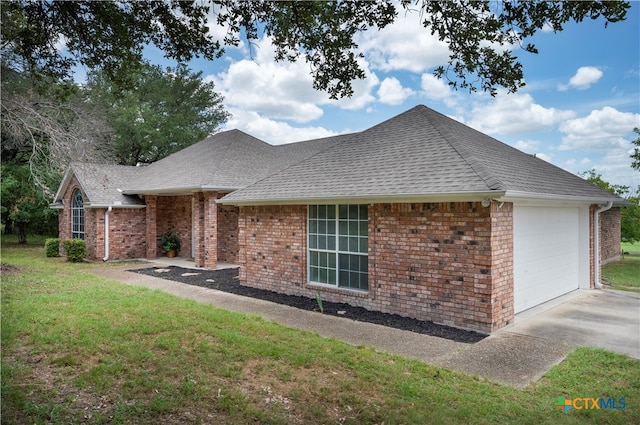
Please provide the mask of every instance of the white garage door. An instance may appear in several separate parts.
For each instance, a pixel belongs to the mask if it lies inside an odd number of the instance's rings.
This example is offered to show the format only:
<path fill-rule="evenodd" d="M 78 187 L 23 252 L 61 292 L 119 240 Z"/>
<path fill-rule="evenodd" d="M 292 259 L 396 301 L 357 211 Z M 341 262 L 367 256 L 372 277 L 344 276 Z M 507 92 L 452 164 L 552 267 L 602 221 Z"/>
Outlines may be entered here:
<path fill-rule="evenodd" d="M 579 287 L 579 208 L 533 207 L 514 206 L 514 304 L 515 314 L 576 289 Z"/>

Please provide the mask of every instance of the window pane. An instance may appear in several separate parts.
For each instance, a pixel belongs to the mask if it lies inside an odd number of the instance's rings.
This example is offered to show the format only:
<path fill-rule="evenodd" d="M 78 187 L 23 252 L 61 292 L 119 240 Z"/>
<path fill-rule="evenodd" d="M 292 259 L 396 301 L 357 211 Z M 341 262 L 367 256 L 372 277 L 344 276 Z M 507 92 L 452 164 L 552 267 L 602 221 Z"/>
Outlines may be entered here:
<path fill-rule="evenodd" d="M 350 205 L 349 208 L 349 219 L 353 220 L 357 220 L 359 216 L 359 205 Z"/>
<path fill-rule="evenodd" d="M 339 208 L 339 217 L 342 221 L 342 219 L 347 219 L 348 217 L 348 205 L 340 205 Z"/>
<path fill-rule="evenodd" d="M 359 238 L 359 252 L 363 253 L 367 253 L 368 251 L 368 240 L 366 237 L 363 237 Z"/>
<path fill-rule="evenodd" d="M 335 220 L 331 221 L 328 221 L 326 227 L 326 232 L 329 234 L 334 235 L 336 231 L 336 224 Z"/>
<path fill-rule="evenodd" d="M 367 236 L 368 234 L 368 222 L 366 221 L 360 221 L 359 226 L 359 232 L 360 236 Z"/>
<path fill-rule="evenodd" d="M 336 207 L 333 205 L 328 205 L 327 208 L 327 219 L 334 220 L 335 220 L 336 216 Z"/>
<path fill-rule="evenodd" d="M 310 235 L 309 238 L 309 244 L 310 248 L 318 248 L 318 237 L 315 235 Z"/>
<path fill-rule="evenodd" d="M 328 274 L 328 283 L 332 285 L 336 285 L 337 284 L 336 275 L 336 270 L 329 269 Z"/>
<path fill-rule="evenodd" d="M 327 270 L 323 268 L 319 269 L 319 276 L 318 281 L 322 283 L 327 283 L 328 280 L 327 275 Z"/>
<path fill-rule="evenodd" d="M 336 244 L 335 238 L 336 240 L 335 236 L 331 235 L 329 235 L 327 241 L 327 249 L 330 250 L 334 250 L 336 249 L 335 242 Z"/>
<path fill-rule="evenodd" d="M 351 252 L 358 252 L 359 250 L 358 238 L 356 237 L 350 237 L 349 240 L 349 249 L 347 249 Z"/>

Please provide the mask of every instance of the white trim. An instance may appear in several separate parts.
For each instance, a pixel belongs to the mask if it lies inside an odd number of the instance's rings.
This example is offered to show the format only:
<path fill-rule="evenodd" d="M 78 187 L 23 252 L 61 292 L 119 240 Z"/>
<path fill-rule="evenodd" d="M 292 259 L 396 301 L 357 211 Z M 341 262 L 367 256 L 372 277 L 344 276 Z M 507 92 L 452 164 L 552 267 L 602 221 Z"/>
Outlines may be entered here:
<path fill-rule="evenodd" d="M 170 188 L 152 189 L 148 190 L 142 189 L 123 189 L 122 193 L 126 195 L 148 195 L 165 196 L 188 195 L 200 192 L 232 192 L 243 188 L 240 187 L 221 187 L 209 186 L 203 185 L 205 186 L 194 186 Z"/>
<path fill-rule="evenodd" d="M 396 203 L 421 203 L 452 202 L 468 202 L 481 201 L 486 198 L 491 199 L 498 199 L 504 195 L 505 191 L 491 191 L 487 192 L 467 192 L 420 194 L 368 195 L 349 195 L 334 197 L 300 198 L 278 198 L 246 200 L 225 200 L 224 197 L 218 200 L 219 203 L 239 206 L 260 205 L 310 205 L 333 204 L 363 204 Z"/>
<path fill-rule="evenodd" d="M 101 204 L 87 203 L 84 208 L 87 209 L 99 209 L 108 208 L 131 209 L 139 209 L 146 208 L 146 205 L 140 204 L 129 204 L 131 205 L 123 204 Z"/>
<path fill-rule="evenodd" d="M 611 202 L 621 205 L 626 205 L 626 200 L 622 198 L 614 199 L 611 197 L 597 197 L 583 196 L 565 195 L 545 194 L 507 190 L 499 200 L 506 202 L 517 202 L 520 204 L 531 204 L 532 206 L 536 204 L 543 205 L 560 205 L 564 204 L 568 205 L 587 204 L 593 204 Z"/>

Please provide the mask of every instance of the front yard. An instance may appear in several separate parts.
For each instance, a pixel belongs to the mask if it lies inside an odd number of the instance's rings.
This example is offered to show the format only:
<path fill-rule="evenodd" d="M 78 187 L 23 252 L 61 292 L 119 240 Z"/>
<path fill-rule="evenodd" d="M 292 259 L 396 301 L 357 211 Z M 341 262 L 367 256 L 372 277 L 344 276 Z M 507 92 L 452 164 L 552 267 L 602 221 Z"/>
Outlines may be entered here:
<path fill-rule="evenodd" d="M 636 292 L 640 292 L 640 242 L 633 244 L 622 244 L 622 251 L 625 253 L 622 260 L 603 266 L 602 273 L 602 277 L 603 283 L 610 285 L 611 288 Z"/>
<path fill-rule="evenodd" d="M 67 263 L 60 259 L 45 259 L 42 246 L 2 245 L 2 423 L 172 424 L 197 423 L 238 424 L 254 423 L 267 424 L 494 424 L 576 424 L 580 423 L 623 424 L 640 423 L 640 361 L 598 349 L 580 348 L 526 390 L 518 390 L 447 370 L 281 326 L 255 316 L 233 313 L 143 288 L 128 286 L 89 274 L 92 265 Z M 624 399 L 626 409 L 571 409 L 566 414 L 556 407 L 558 397 Z"/>

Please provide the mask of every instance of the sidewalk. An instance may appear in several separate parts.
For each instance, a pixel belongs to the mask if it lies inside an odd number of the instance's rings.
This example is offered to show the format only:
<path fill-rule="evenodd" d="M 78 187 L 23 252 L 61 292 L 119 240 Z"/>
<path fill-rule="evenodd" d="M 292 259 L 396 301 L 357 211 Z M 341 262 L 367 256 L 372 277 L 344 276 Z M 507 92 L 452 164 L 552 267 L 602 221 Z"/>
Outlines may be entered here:
<path fill-rule="evenodd" d="M 468 344 L 364 322 L 312 312 L 270 302 L 144 275 L 126 271 L 130 266 L 110 267 L 93 270 L 95 274 L 128 284 L 161 290 L 168 293 L 231 311 L 260 315 L 267 320 L 277 322 L 287 326 L 313 332 L 325 337 L 335 338 L 354 345 L 371 346 L 378 350 L 463 372 L 515 387 L 522 388 L 541 377 L 553 366 L 561 362 L 576 345 L 569 343 L 537 336 L 525 335 L 518 332 L 518 328 L 513 332 L 508 329 L 500 331 L 475 344 Z"/>

